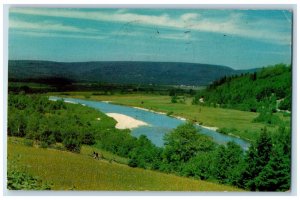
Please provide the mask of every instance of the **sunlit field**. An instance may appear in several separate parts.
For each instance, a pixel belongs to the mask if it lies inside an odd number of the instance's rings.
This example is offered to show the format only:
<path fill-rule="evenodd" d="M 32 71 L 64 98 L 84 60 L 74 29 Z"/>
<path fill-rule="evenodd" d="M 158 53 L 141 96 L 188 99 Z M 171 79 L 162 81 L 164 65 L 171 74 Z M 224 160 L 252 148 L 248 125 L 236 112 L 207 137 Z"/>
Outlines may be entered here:
<path fill-rule="evenodd" d="M 132 168 L 120 163 L 126 163 L 126 159 L 101 151 L 105 159 L 99 160 L 92 159 L 91 153 L 96 149 L 88 146 L 83 146 L 80 154 L 53 149 L 46 149 L 34 147 L 29 147 L 24 145 L 24 140 L 19 138 L 10 137 L 8 143 L 8 161 L 15 161 L 20 170 L 24 170 L 30 174 L 39 178 L 51 185 L 51 189 L 56 190 L 74 190 L 129 191 L 217 191 L 242 191 L 242 190 L 232 187 L 209 182 L 180 177 L 173 175 L 136 168 Z"/>

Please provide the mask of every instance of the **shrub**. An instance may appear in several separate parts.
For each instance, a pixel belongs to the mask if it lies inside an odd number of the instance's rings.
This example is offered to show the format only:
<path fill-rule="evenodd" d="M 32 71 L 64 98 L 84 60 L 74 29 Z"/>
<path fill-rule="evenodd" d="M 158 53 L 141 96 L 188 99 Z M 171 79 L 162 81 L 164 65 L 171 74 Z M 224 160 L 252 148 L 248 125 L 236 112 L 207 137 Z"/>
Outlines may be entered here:
<path fill-rule="evenodd" d="M 95 144 L 95 138 L 93 133 L 91 132 L 85 132 L 87 133 L 83 134 L 82 143 L 87 145 L 91 145 Z"/>
<path fill-rule="evenodd" d="M 171 103 L 177 103 L 177 96 L 172 96 L 171 101 Z"/>
<path fill-rule="evenodd" d="M 271 112 L 266 111 L 262 111 L 259 115 L 258 117 L 254 118 L 253 122 L 263 122 L 267 124 L 273 125 L 275 124 L 279 124 L 281 120 L 280 119 L 279 117 L 275 115 Z"/>
<path fill-rule="evenodd" d="M 166 112 L 168 113 L 165 115 L 170 116 L 175 112 L 172 111 L 168 111 L 170 112 Z"/>
<path fill-rule="evenodd" d="M 10 190 L 51 190 L 51 189 L 50 185 L 43 183 L 38 179 L 24 172 L 22 172 L 14 170 L 9 170 L 7 176 L 7 188 Z"/>
<path fill-rule="evenodd" d="M 66 135 L 63 141 L 63 145 L 65 146 L 67 150 L 74 152 L 79 153 L 81 148 L 81 142 L 79 138 L 79 135 L 75 132 L 68 132 L 70 133 L 66 133 Z"/>
<path fill-rule="evenodd" d="M 137 167 L 138 166 L 138 162 L 137 158 L 131 158 L 128 163 L 129 166 L 132 167 Z"/>

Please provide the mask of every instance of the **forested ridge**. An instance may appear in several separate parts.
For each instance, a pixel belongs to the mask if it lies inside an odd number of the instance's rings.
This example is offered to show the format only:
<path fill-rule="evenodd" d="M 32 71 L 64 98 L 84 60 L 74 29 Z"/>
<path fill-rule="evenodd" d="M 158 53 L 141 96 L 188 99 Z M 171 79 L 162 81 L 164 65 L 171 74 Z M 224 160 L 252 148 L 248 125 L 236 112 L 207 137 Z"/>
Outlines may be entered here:
<path fill-rule="evenodd" d="M 104 83 L 127 84 L 136 84 L 147 85 L 151 84 L 160 85 L 191 85 L 198 86 L 207 85 L 213 81 L 225 75 L 229 76 L 231 75 L 243 73 L 241 70 L 235 70 L 229 67 L 218 65 L 192 63 L 172 62 L 153 62 L 131 61 L 108 61 L 86 62 L 56 62 L 32 60 L 10 60 L 8 70 L 9 79 L 12 80 L 24 81 L 39 82 L 43 80 L 49 81 L 80 82 L 93 82 Z"/>
<path fill-rule="evenodd" d="M 263 68 L 256 72 L 230 76 L 225 76 L 215 81 L 211 84 L 205 90 L 198 93 L 195 98 L 194 103 L 199 103 L 199 99 L 202 98 L 206 106 L 219 106 L 225 108 L 230 108 L 247 111 L 258 112 L 264 110 L 268 110 L 274 112 L 278 109 L 291 111 L 292 81 L 291 67 L 283 64 L 277 64 L 279 65 L 270 66 Z"/>

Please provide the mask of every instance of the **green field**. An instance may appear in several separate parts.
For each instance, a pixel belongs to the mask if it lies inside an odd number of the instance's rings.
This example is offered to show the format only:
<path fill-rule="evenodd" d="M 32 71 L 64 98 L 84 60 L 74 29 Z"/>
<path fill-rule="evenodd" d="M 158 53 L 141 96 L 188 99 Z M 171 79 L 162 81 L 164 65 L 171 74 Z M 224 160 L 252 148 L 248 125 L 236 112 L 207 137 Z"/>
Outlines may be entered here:
<path fill-rule="evenodd" d="M 156 95 L 138 94 L 102 95 L 92 95 L 92 92 L 65 92 L 62 94 L 70 94 L 65 97 L 81 98 L 89 100 L 112 101 L 112 103 L 131 106 L 141 107 L 157 111 L 168 113 L 172 113 L 173 116 L 180 116 L 197 123 L 207 126 L 222 128 L 233 129 L 230 134 L 247 140 L 254 141 L 258 136 L 262 129 L 266 127 L 270 130 L 274 130 L 278 127 L 268 125 L 261 123 L 252 123 L 253 119 L 257 117 L 258 113 L 242 111 L 236 110 L 201 106 L 197 105 L 192 105 L 192 98 L 187 98 L 185 103 L 171 103 L 171 97 L 169 96 Z M 289 123 L 290 119 L 290 115 L 285 117 L 282 113 L 276 113 L 280 118 Z M 49 95 L 61 95 L 61 93 L 49 93 Z"/>
<path fill-rule="evenodd" d="M 237 188 L 213 183 L 209 182 L 180 177 L 174 175 L 136 168 L 132 168 L 118 162 L 126 162 L 126 159 L 121 158 L 105 152 L 101 151 L 106 159 L 102 160 L 95 160 L 90 155 L 94 148 L 87 146 L 83 146 L 80 154 L 73 153 L 54 149 L 48 149 L 26 146 L 23 139 L 12 137 L 8 137 L 8 162 L 14 161 L 20 170 L 25 171 L 31 175 L 37 177 L 51 185 L 51 189 L 56 190 L 80 190 L 123 191 L 243 191 Z M 116 161 L 110 162 L 111 157 Z"/>

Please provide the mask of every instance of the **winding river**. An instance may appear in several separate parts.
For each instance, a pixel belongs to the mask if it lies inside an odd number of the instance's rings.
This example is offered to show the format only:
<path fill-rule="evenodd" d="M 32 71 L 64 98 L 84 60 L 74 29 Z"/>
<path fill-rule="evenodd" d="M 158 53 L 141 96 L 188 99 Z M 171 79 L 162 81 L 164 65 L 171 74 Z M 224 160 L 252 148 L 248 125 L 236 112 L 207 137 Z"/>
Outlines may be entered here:
<path fill-rule="evenodd" d="M 85 105 L 99 110 L 104 113 L 117 113 L 129 116 L 134 118 L 146 122 L 151 126 L 142 126 L 132 129 L 131 133 L 133 136 L 138 137 L 141 135 L 146 135 L 155 145 L 159 146 L 163 146 L 164 142 L 163 140 L 163 136 L 179 125 L 185 123 L 185 121 L 177 118 L 170 117 L 166 115 L 127 106 L 116 105 L 111 103 L 98 101 L 92 101 L 73 98 L 63 98 L 65 102 L 76 103 Z M 239 138 L 227 135 L 222 134 L 212 130 L 205 128 L 201 126 L 197 125 L 200 129 L 201 133 L 206 135 L 212 138 L 216 143 L 221 144 L 225 144 L 230 141 L 233 141 L 239 145 L 246 151 L 250 145 L 248 142 Z M 61 97 L 56 97 L 52 96 L 48 99 L 53 100 L 61 99 Z"/>

